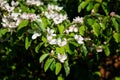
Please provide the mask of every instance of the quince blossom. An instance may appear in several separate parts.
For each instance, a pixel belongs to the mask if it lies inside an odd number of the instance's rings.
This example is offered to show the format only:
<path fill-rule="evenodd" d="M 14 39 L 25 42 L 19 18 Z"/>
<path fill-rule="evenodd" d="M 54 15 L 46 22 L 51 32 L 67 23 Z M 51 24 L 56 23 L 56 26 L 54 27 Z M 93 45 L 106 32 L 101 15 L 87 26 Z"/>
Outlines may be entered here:
<path fill-rule="evenodd" d="M 96 50 L 98 52 L 102 52 L 103 50 L 102 46 L 98 46 Z"/>
<path fill-rule="evenodd" d="M 80 35 L 74 35 L 75 40 L 80 44 L 84 44 L 83 40 L 85 39 Z"/>
<path fill-rule="evenodd" d="M 62 10 L 63 8 L 64 7 L 60 7 L 56 5 L 50 4 L 48 4 L 48 9 L 49 11 L 54 10 L 58 11 L 58 12 Z"/>
<path fill-rule="evenodd" d="M 48 11 L 43 13 L 45 14 L 45 15 L 48 19 L 52 19 L 56 25 L 61 23 L 65 20 L 67 19 L 67 15 L 64 15 L 60 13 L 58 13 L 61 9 L 62 11 L 62 7 L 58 7 L 57 5 L 50 5 L 49 3 L 48 7 Z"/>
<path fill-rule="evenodd" d="M 63 42 L 59 37 L 57 40 L 57 44 L 60 46 L 65 46 L 67 43 L 67 41 L 64 37 Z"/>
<path fill-rule="evenodd" d="M 57 57 L 60 62 L 63 63 L 64 63 L 67 58 L 67 55 L 65 53 L 63 54 L 58 53 Z"/>
<path fill-rule="evenodd" d="M 78 27 L 75 26 L 77 25 L 72 25 L 67 29 L 64 31 L 68 34 L 71 32 L 78 32 Z"/>
<path fill-rule="evenodd" d="M 56 36 L 56 34 L 54 34 L 54 30 L 49 28 L 47 28 L 47 34 L 48 32 L 47 37 L 47 39 L 49 43 L 49 44 L 53 45 L 54 43 L 55 45 L 57 40 L 52 37 Z"/>
<path fill-rule="evenodd" d="M 83 21 L 83 17 L 78 17 L 80 16 L 74 18 L 76 19 L 73 19 L 73 22 L 76 23 L 81 23 L 82 25 Z"/>
<path fill-rule="evenodd" d="M 42 35 L 39 33 L 35 33 L 32 35 L 32 39 L 36 39 L 38 37 Z"/>
<path fill-rule="evenodd" d="M 39 0 L 28 0 L 26 1 L 27 5 L 34 5 L 39 6 L 44 4 Z"/>

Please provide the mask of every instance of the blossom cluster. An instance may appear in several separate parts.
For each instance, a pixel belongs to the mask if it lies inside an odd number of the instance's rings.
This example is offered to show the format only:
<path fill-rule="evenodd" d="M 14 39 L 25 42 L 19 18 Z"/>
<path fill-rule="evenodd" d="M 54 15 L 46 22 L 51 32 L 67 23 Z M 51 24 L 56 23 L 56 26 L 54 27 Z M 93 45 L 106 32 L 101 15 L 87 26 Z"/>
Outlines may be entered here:
<path fill-rule="evenodd" d="M 77 25 L 73 24 L 75 25 L 72 25 L 67 29 L 64 31 L 68 34 L 72 32 L 78 32 L 78 28 Z"/>
<path fill-rule="evenodd" d="M 43 5 L 43 4 L 44 3 L 39 0 L 28 0 L 26 1 L 27 5 L 34 5 L 38 6 Z"/>
<path fill-rule="evenodd" d="M 54 45 L 52 44 L 56 44 L 60 46 L 65 46 L 67 43 L 67 41 L 65 37 L 63 40 L 61 38 L 57 38 L 56 40 L 55 36 L 56 38 L 56 34 L 55 34 L 53 29 L 47 28 L 47 39 L 49 43 L 49 44 Z"/>
<path fill-rule="evenodd" d="M 14 10 L 17 5 L 18 7 L 19 2 L 15 1 L 17 2 L 11 1 L 11 5 L 10 5 L 5 1 L 3 0 L 0 4 L 0 6 L 2 9 L 7 11 L 8 12 L 5 16 L 4 14 L 2 18 L 2 23 L 3 27 L 15 28 L 18 27 L 18 26 L 22 20 L 26 19 L 31 21 L 35 21 L 36 20 L 40 22 L 41 22 L 41 20 L 40 16 L 32 13 L 25 13 L 27 12 L 21 13 L 21 10 L 19 6 L 18 9 L 19 7 L 19 12 L 15 12 Z M 29 0 L 26 2 L 31 2 Z"/>
<path fill-rule="evenodd" d="M 53 5 L 49 4 L 48 7 L 48 11 L 46 11 L 44 12 L 45 16 L 49 19 L 52 19 L 56 25 L 61 23 L 65 20 L 67 19 L 67 15 L 65 14 L 59 13 L 62 9 L 62 7 L 58 7 L 57 5 Z"/>
<path fill-rule="evenodd" d="M 53 45 L 57 47 L 64 47 L 71 42 L 71 37 L 73 42 L 74 40 L 77 44 L 81 45 L 85 44 L 85 41 L 90 40 L 92 39 L 88 38 L 84 38 L 84 36 L 80 34 L 80 26 L 83 25 L 84 25 L 84 18 L 79 16 L 75 17 L 72 22 L 66 23 L 70 25 L 64 25 L 63 33 L 61 36 L 56 30 L 60 31 L 59 30 L 58 27 L 64 22 L 68 20 L 67 16 L 68 15 L 62 12 L 63 8 L 56 5 L 50 4 L 47 5 L 44 10 L 40 11 L 42 13 L 30 13 L 22 11 L 21 7 L 19 6 L 19 2 L 17 1 L 11 1 L 10 5 L 9 3 L 8 5 L 7 1 L 2 0 L 0 4 L 0 7 L 1 9 L 6 11 L 8 13 L 4 14 L 3 13 L 2 22 L 2 26 L 5 28 L 13 29 L 18 27 L 22 20 L 28 20 L 31 24 L 33 21 L 33 23 L 37 21 L 41 26 L 37 25 L 39 28 L 43 25 L 45 24 L 42 18 L 46 18 L 49 23 L 49 25 L 45 25 L 45 28 L 44 26 L 46 32 L 43 33 L 46 33 L 45 37 L 49 46 L 53 46 Z M 26 3 L 28 7 L 31 5 L 35 5 L 40 7 L 41 5 L 46 6 L 39 0 L 26 0 Z M 57 58 L 62 64 L 68 58 L 66 54 L 68 54 L 65 52 L 63 53 L 57 53 Z M 35 40 L 41 36 L 42 36 L 42 32 L 41 31 L 37 32 L 39 30 L 34 29 L 33 31 L 33 35 L 31 37 L 32 40 Z M 102 52 L 103 50 L 101 46 L 98 46 L 96 50 L 98 52 Z M 72 38 L 71 35 L 69 38 L 70 33 L 74 33 L 73 34 Z M 19 9 L 18 10 L 16 13 L 15 8 Z M 31 26 L 33 27 L 35 26 L 33 25 Z M 32 25 L 28 25 L 30 26 Z M 51 26 L 52 24 L 52 28 Z M 65 37 L 64 35 L 65 33 Z M 41 15 L 42 14 L 44 15 Z"/>

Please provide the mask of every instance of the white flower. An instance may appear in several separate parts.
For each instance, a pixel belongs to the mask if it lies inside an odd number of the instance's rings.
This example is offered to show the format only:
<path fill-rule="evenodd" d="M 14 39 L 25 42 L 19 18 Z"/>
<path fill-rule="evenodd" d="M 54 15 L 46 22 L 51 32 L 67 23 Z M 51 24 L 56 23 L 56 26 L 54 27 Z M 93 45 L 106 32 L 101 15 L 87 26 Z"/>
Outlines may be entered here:
<path fill-rule="evenodd" d="M 57 40 L 57 44 L 60 46 L 65 46 L 67 44 L 67 40 L 64 38 L 63 42 L 59 37 Z"/>
<path fill-rule="evenodd" d="M 56 5 L 50 4 L 48 4 L 48 10 L 50 11 L 55 10 L 59 12 L 60 11 L 64 8 L 62 7 L 60 7 Z"/>
<path fill-rule="evenodd" d="M 56 36 L 56 34 L 54 34 L 54 30 L 49 28 L 48 26 L 47 31 L 48 35 L 52 36 Z"/>
<path fill-rule="evenodd" d="M 76 23 L 81 23 L 82 25 L 83 21 L 83 17 L 78 17 L 80 16 L 74 18 L 76 19 L 73 19 L 73 22 Z"/>
<path fill-rule="evenodd" d="M 69 32 L 78 32 L 78 27 L 77 29 L 76 25 L 73 25 L 69 27 Z"/>
<path fill-rule="evenodd" d="M 39 33 L 35 33 L 32 35 L 32 39 L 36 39 L 38 37 L 42 35 Z"/>
<path fill-rule="evenodd" d="M 17 27 L 20 23 L 21 21 L 21 20 L 19 17 L 16 22 Z"/>
<path fill-rule="evenodd" d="M 11 7 L 7 2 L 4 6 L 6 11 L 7 10 L 8 12 L 12 12 L 13 11 L 15 7 Z"/>
<path fill-rule="evenodd" d="M 58 17 L 55 17 L 53 20 L 55 24 L 58 24 L 62 23 L 62 19 Z"/>
<path fill-rule="evenodd" d="M 60 11 L 64 8 L 62 7 L 58 7 L 57 5 L 53 8 L 57 11 Z"/>
<path fill-rule="evenodd" d="M 59 24 L 63 22 L 63 21 L 67 19 L 67 16 L 62 14 L 56 14 L 54 18 L 53 19 L 53 20 L 55 24 Z"/>
<path fill-rule="evenodd" d="M 86 37 L 85 40 L 86 41 L 91 40 L 91 38 L 90 37 Z"/>
<path fill-rule="evenodd" d="M 102 46 L 98 46 L 96 50 L 98 51 L 96 52 L 102 52 L 103 50 Z"/>
<path fill-rule="evenodd" d="M 57 40 L 52 38 L 54 37 L 50 35 L 51 36 L 47 35 L 47 39 L 49 43 L 49 44 L 53 45 L 54 43 L 55 45 Z"/>
<path fill-rule="evenodd" d="M 75 40 L 80 44 L 81 44 L 85 43 L 83 42 L 84 38 L 80 35 L 74 35 Z"/>
<path fill-rule="evenodd" d="M 15 20 L 17 20 L 19 15 L 20 15 L 20 13 L 16 13 L 12 12 L 10 16 L 12 18 Z"/>
<path fill-rule="evenodd" d="M 11 4 L 12 6 L 16 6 L 20 3 L 17 1 L 15 2 L 12 0 Z"/>
<path fill-rule="evenodd" d="M 16 28 L 17 27 L 16 22 L 10 22 L 8 26 L 10 28 Z"/>
<path fill-rule="evenodd" d="M 37 18 L 36 14 L 29 13 L 28 15 L 28 19 L 32 21 L 35 21 Z"/>
<path fill-rule="evenodd" d="M 26 1 L 27 5 L 34 5 L 39 6 L 44 4 L 39 0 L 28 0 Z"/>
<path fill-rule="evenodd" d="M 67 55 L 65 53 L 63 54 L 58 53 L 57 57 L 60 62 L 63 63 L 65 63 L 63 62 L 67 59 Z"/>
<path fill-rule="evenodd" d="M 26 13 L 24 13 L 20 15 L 20 18 L 24 19 L 28 19 L 28 14 Z"/>
<path fill-rule="evenodd" d="M 51 39 L 50 41 L 49 39 L 49 44 L 54 45 L 52 44 L 56 44 L 56 39 Z"/>
<path fill-rule="evenodd" d="M 48 10 L 50 11 L 54 9 L 54 5 L 48 4 Z"/>

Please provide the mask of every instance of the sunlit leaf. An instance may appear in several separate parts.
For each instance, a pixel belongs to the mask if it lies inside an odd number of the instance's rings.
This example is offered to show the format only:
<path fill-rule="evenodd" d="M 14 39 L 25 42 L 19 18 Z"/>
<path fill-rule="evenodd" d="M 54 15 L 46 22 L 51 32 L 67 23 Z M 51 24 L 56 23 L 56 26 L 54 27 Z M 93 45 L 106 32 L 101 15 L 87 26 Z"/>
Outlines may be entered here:
<path fill-rule="evenodd" d="M 44 43 L 40 43 L 35 47 L 35 51 L 37 54 L 39 50 L 43 44 Z"/>
<path fill-rule="evenodd" d="M 58 80 L 64 80 L 63 76 L 61 75 L 59 75 L 57 79 Z"/>
<path fill-rule="evenodd" d="M 50 68 L 53 72 L 56 66 L 56 62 L 54 60 L 51 64 Z"/>
<path fill-rule="evenodd" d="M 65 60 L 64 67 L 66 75 L 67 76 L 68 76 L 70 72 L 70 68 L 67 60 L 66 62 Z"/>
<path fill-rule="evenodd" d="M 45 61 L 44 69 L 45 73 L 47 71 L 54 59 L 52 58 L 53 59 L 48 58 L 46 62 Z"/>
<path fill-rule="evenodd" d="M 25 40 L 25 48 L 28 49 L 30 47 L 32 40 L 28 37 L 26 37 Z"/>
<path fill-rule="evenodd" d="M 39 59 L 40 64 L 42 61 L 43 63 L 43 59 L 44 61 L 49 54 L 43 54 Z"/>
<path fill-rule="evenodd" d="M 8 30 L 6 29 L 0 29 L 0 38 L 8 32 Z"/>
<path fill-rule="evenodd" d="M 117 33 L 119 30 L 119 25 L 115 18 L 111 18 L 115 29 L 116 29 Z"/>
<path fill-rule="evenodd" d="M 89 3 L 87 7 L 87 11 L 89 11 L 93 9 L 93 3 Z"/>
<path fill-rule="evenodd" d="M 56 47 L 56 52 L 59 53 L 64 53 L 65 51 L 64 47 Z"/>
<path fill-rule="evenodd" d="M 106 57 L 107 56 L 111 55 L 110 54 L 110 50 L 108 46 L 106 44 L 105 46 L 103 46 Z"/>
<path fill-rule="evenodd" d="M 58 75 L 61 70 L 62 67 L 61 63 L 56 63 L 56 65 L 55 74 Z"/>
<path fill-rule="evenodd" d="M 120 77 L 115 77 L 115 80 L 120 80 Z"/>
<path fill-rule="evenodd" d="M 20 29 L 27 26 L 29 22 L 28 20 L 22 20 L 19 25 L 17 29 L 17 30 L 21 30 Z"/>
<path fill-rule="evenodd" d="M 88 51 L 85 45 L 82 45 L 81 49 L 82 53 L 83 56 L 86 57 L 88 53 Z"/>
<path fill-rule="evenodd" d="M 63 34 L 64 30 L 64 25 L 59 25 L 58 27 L 60 35 L 61 34 Z"/>
<path fill-rule="evenodd" d="M 79 29 L 80 36 L 81 34 L 83 37 L 85 30 L 85 26 L 81 26 Z"/>
<path fill-rule="evenodd" d="M 94 6 L 94 11 L 97 12 L 98 12 L 98 11 L 100 4 L 98 3 L 97 2 Z"/>
<path fill-rule="evenodd" d="M 120 42 L 120 33 L 114 33 L 113 36 L 115 40 L 117 43 Z"/>
<path fill-rule="evenodd" d="M 98 37 L 98 36 L 100 33 L 100 25 L 98 23 L 94 23 L 92 26 L 94 34 Z"/>
<path fill-rule="evenodd" d="M 102 3 L 102 7 L 106 15 L 109 15 L 108 8 L 107 9 L 107 4 L 108 3 L 104 2 Z"/>

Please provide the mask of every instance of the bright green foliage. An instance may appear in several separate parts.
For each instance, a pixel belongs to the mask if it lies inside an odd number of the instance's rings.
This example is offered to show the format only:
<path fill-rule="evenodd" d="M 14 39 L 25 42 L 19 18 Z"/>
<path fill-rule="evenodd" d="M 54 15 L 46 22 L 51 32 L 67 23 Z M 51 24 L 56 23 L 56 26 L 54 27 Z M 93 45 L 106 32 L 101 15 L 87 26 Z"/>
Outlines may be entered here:
<path fill-rule="evenodd" d="M 62 64 L 60 63 L 56 63 L 55 74 L 58 75 L 61 70 L 62 66 Z"/>
<path fill-rule="evenodd" d="M 39 61 L 40 63 L 44 61 L 42 60 L 46 60 L 44 59 L 50 54 L 44 54 L 40 57 Z"/>
<path fill-rule="evenodd" d="M 28 37 L 26 37 L 25 40 L 25 48 L 28 49 L 31 45 L 31 39 Z"/>
<path fill-rule="evenodd" d="M 66 75 L 67 77 L 70 73 L 70 68 L 67 60 L 64 65 L 64 67 Z"/>
<path fill-rule="evenodd" d="M 22 20 L 20 23 L 18 28 L 16 29 L 19 30 L 27 26 L 29 22 L 28 20 Z"/>
<path fill-rule="evenodd" d="M 50 59 L 48 58 L 45 63 L 44 68 L 45 73 L 46 72 L 50 66 L 54 59 Z"/>

